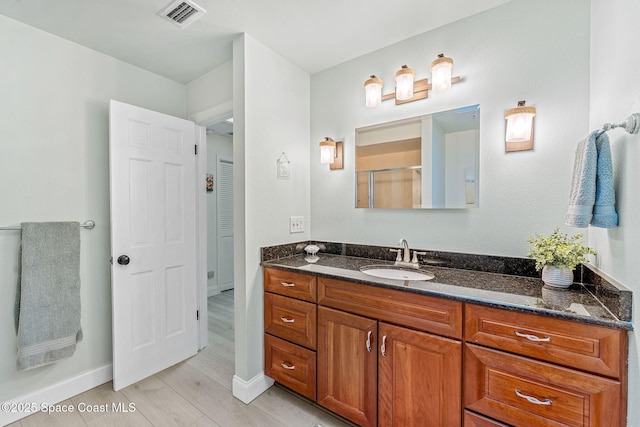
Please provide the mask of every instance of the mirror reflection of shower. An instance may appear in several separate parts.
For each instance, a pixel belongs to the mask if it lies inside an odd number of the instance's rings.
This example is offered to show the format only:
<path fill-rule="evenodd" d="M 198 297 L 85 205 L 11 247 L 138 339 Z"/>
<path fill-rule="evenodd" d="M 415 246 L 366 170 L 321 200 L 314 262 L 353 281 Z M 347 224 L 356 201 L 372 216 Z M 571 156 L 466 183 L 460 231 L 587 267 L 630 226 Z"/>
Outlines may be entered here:
<path fill-rule="evenodd" d="M 478 204 L 480 106 L 476 104 L 455 109 L 355 129 L 356 208 L 444 209 L 477 208 Z"/>

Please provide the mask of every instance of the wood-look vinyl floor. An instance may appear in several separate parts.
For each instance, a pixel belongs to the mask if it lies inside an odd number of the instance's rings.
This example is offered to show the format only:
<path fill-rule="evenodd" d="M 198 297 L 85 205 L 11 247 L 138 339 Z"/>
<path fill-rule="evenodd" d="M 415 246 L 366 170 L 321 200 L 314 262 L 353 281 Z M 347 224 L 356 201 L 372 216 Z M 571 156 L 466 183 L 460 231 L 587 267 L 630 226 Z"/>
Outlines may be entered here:
<path fill-rule="evenodd" d="M 70 413 L 37 413 L 11 424 L 10 427 L 52 426 L 72 427 L 77 426 L 155 426 L 286 427 L 341 427 L 350 425 L 295 395 L 277 386 L 272 387 L 252 402 L 246 405 L 232 396 L 231 388 L 234 371 L 234 341 L 233 290 L 208 298 L 209 345 L 195 356 L 187 360 L 117 392 L 113 391 L 111 382 L 107 383 L 76 396 L 60 404 L 73 406 L 76 410 Z M 127 408 L 133 403 L 135 410 L 130 412 L 79 412 L 76 408 L 94 405 L 106 405 L 110 409 L 120 403 Z"/>

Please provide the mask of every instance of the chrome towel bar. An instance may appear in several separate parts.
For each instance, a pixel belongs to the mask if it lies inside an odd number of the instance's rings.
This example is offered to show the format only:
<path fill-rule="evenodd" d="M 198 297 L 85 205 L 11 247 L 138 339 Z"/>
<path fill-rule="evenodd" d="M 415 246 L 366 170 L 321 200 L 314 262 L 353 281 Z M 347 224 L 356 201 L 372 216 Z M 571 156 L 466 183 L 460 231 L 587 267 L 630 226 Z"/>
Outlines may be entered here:
<path fill-rule="evenodd" d="M 81 224 L 80 223 L 80 227 L 82 227 L 86 229 L 92 229 L 96 226 L 95 221 L 91 220 L 88 220 Z M 21 230 L 21 226 L 11 226 L 9 227 L 0 227 L 0 230 Z"/>

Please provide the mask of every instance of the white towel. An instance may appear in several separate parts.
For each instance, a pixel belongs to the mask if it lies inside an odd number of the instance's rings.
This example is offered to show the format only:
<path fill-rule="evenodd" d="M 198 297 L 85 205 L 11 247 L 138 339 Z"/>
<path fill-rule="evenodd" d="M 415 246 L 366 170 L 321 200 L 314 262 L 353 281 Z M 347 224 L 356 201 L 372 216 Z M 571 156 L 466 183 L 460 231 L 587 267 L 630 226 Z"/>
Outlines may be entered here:
<path fill-rule="evenodd" d="M 71 356 L 75 352 L 76 342 L 82 340 L 82 331 L 80 327 L 80 276 L 79 272 L 80 246 L 79 223 L 75 222 L 61 223 L 22 223 L 22 241 L 19 272 L 20 276 L 16 296 L 17 354 L 17 370 L 31 369 L 52 363 Z"/>
<path fill-rule="evenodd" d="M 587 139 L 580 142 L 576 150 L 569 202 L 568 212 L 565 218 L 565 225 L 584 228 L 588 226 L 591 221 L 593 213 L 593 207 L 595 203 L 596 187 L 597 156 L 596 141 L 598 132 L 592 132 Z"/>

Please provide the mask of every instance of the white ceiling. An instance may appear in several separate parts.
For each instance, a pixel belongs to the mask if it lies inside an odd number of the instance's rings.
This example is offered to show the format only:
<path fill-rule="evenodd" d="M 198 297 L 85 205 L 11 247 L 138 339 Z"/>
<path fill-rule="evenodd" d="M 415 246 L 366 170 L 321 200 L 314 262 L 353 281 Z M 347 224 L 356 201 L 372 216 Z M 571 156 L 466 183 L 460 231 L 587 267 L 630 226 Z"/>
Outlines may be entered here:
<path fill-rule="evenodd" d="M 184 30 L 156 14 L 169 4 L 170 0 L 0 0 L 0 13 L 14 19 L 185 84 L 230 60 L 232 56 L 232 40 L 237 34 L 245 32 L 309 73 L 314 73 L 429 30 L 511 1 L 507 0 L 216 0 L 193 0 L 208 12 Z"/>

